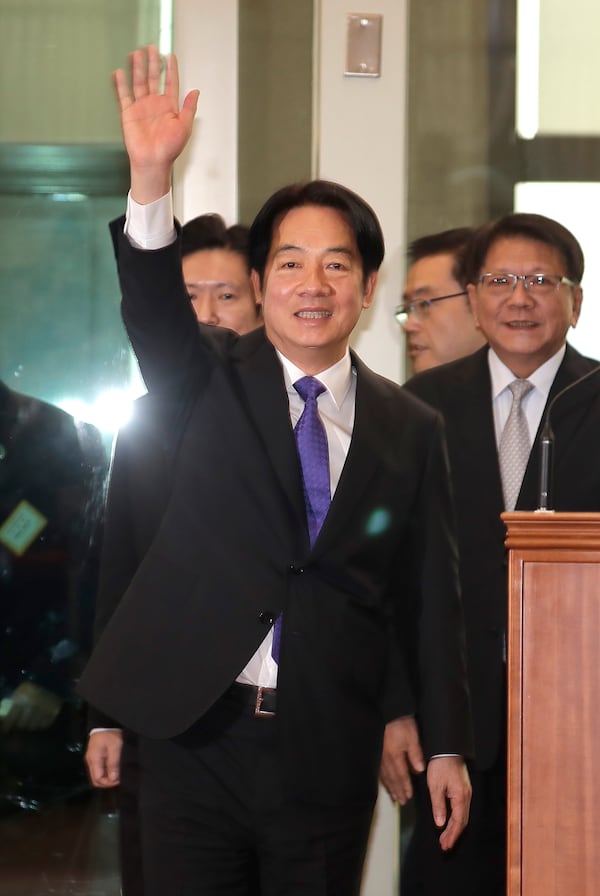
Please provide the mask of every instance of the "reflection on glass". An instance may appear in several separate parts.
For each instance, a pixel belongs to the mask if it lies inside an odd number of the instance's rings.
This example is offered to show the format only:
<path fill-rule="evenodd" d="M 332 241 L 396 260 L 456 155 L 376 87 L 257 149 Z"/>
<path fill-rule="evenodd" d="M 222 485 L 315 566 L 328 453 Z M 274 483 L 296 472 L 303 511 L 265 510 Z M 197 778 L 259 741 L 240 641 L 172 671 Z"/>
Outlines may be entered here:
<path fill-rule="evenodd" d="M 127 175 L 110 75 L 138 43 L 158 43 L 165 53 L 171 48 L 172 0 L 0 0 L 3 46 L 0 67 L 0 879 L 2 896 L 43 896 L 56 892 L 94 896 L 119 896 L 115 797 L 90 790 L 81 760 L 86 738 L 85 709 L 75 695 L 75 684 L 90 647 L 106 474 L 113 435 L 142 386 L 120 321 L 119 294 L 107 222 L 123 212 Z"/>

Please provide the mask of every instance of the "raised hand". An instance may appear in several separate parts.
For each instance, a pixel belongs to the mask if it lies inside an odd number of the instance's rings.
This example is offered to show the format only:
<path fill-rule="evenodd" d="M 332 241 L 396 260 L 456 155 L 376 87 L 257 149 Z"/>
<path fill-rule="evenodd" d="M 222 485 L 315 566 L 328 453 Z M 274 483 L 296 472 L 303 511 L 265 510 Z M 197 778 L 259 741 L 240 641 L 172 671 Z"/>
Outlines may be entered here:
<path fill-rule="evenodd" d="M 124 69 L 119 69 L 114 74 L 114 81 L 121 112 L 121 122 L 125 146 L 130 159 L 132 196 L 138 202 L 144 204 L 154 201 L 167 193 L 170 187 L 173 164 L 184 148 L 190 137 L 199 94 L 198 90 L 191 90 L 179 107 L 179 77 L 176 57 L 172 54 L 166 57 L 166 71 L 164 93 L 161 89 L 161 58 L 156 46 L 134 51 L 130 56 L 131 72 L 131 85 Z"/>

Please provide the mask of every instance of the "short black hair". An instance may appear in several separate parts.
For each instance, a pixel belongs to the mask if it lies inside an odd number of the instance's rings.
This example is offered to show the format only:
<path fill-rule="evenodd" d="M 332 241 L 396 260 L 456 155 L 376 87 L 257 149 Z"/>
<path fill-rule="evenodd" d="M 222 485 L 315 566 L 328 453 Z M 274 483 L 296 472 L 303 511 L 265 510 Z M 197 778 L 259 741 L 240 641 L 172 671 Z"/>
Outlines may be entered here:
<path fill-rule="evenodd" d="M 218 213 L 207 213 L 194 218 L 187 222 L 182 228 L 182 258 L 198 251 L 213 249 L 223 249 L 235 252 L 241 256 L 250 271 L 249 254 L 249 229 L 246 225 L 237 224 L 227 227 L 225 221 Z"/>
<path fill-rule="evenodd" d="M 461 273 L 465 283 L 476 284 L 481 273 L 485 259 L 492 246 L 498 239 L 520 237 L 543 243 L 559 251 L 564 261 L 566 276 L 577 284 L 581 282 L 584 270 L 584 256 L 580 244 L 572 233 L 556 220 L 538 214 L 526 213 L 512 213 L 479 227 L 470 242 L 463 260 L 463 269 Z"/>
<path fill-rule="evenodd" d="M 408 246 L 407 255 L 410 263 L 413 264 L 424 258 L 441 254 L 452 254 L 454 258 L 452 272 L 453 278 L 463 286 L 467 284 L 460 279 L 463 267 L 463 256 L 475 231 L 473 227 L 460 227 L 422 236 L 412 241 Z"/>
<path fill-rule="evenodd" d="M 344 217 L 353 232 L 362 262 L 364 281 L 372 273 L 378 271 L 384 256 L 384 239 L 380 224 L 372 208 L 358 195 L 340 184 L 323 180 L 315 180 L 308 182 L 288 185 L 275 192 L 264 204 L 257 214 L 250 228 L 249 239 L 250 263 L 262 282 L 275 228 L 282 217 L 292 209 L 304 206 L 319 206 L 334 209 Z"/>

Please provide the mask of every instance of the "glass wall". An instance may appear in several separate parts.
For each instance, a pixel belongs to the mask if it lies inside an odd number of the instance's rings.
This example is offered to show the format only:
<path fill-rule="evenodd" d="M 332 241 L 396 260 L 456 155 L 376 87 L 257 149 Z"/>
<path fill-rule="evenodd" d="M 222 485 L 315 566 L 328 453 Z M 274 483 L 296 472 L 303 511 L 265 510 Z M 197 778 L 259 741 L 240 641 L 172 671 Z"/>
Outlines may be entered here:
<path fill-rule="evenodd" d="M 115 896 L 120 892 L 116 846 L 117 823 L 112 794 L 91 793 L 83 771 L 84 711 L 73 690 L 90 645 L 104 486 L 113 435 L 140 383 L 120 319 L 119 300 L 108 222 L 123 211 L 128 178 L 110 72 L 123 64 L 131 47 L 150 41 L 170 49 L 171 4 L 157 0 L 0 0 L 3 51 L 0 60 L 0 873 L 0 892 L 7 896 L 61 893 Z"/>

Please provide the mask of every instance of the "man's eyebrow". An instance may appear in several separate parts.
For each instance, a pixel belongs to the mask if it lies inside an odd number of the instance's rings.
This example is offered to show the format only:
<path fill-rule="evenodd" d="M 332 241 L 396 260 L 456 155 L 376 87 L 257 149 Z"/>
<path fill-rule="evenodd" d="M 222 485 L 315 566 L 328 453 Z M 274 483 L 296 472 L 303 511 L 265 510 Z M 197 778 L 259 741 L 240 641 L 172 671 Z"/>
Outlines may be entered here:
<path fill-rule="evenodd" d="M 353 258 L 356 254 L 356 253 L 353 249 L 347 246 L 333 246 L 331 247 L 319 248 L 319 252 L 334 254 L 343 254 Z M 274 251 L 274 256 L 290 251 L 296 251 L 303 252 L 310 251 L 305 247 L 300 246 L 293 244 L 283 244 Z"/>
<path fill-rule="evenodd" d="M 404 291 L 402 296 L 404 301 L 409 302 L 419 301 L 424 295 L 433 291 L 431 287 L 427 286 L 421 286 L 409 293 L 408 291 Z"/>
<path fill-rule="evenodd" d="M 220 288 L 228 287 L 233 289 L 235 285 L 232 281 L 199 280 L 193 281 L 194 280 L 185 280 L 185 287 L 197 287 L 210 286 Z"/>

